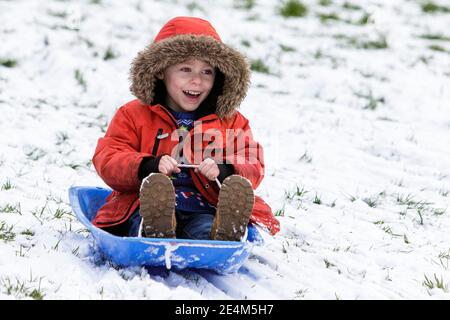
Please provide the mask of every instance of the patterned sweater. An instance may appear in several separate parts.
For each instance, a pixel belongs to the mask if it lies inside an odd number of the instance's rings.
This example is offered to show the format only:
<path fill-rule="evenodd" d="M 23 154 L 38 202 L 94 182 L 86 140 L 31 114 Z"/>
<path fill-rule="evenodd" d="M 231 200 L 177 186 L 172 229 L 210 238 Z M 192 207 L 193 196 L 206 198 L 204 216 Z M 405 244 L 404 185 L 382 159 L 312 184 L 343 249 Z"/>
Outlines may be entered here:
<path fill-rule="evenodd" d="M 188 168 L 181 168 L 181 172 L 172 176 L 172 181 L 175 188 L 176 196 L 176 209 L 190 212 L 205 213 L 215 213 L 215 207 L 211 205 L 207 201 L 196 188 L 194 184 Z M 195 112 L 177 112 L 170 110 L 177 121 L 180 130 L 188 132 L 193 126 L 195 118 Z"/>

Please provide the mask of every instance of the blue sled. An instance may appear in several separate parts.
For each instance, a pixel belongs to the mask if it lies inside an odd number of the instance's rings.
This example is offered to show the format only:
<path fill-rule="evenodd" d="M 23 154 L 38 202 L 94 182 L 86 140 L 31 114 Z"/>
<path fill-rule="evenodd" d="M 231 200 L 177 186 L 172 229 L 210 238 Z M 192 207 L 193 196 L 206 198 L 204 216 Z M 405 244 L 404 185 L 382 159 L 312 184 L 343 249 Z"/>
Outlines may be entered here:
<path fill-rule="evenodd" d="M 209 269 L 221 274 L 236 272 L 247 259 L 253 246 L 263 244 L 263 240 L 255 226 L 249 224 L 246 242 L 176 239 L 131 237 L 122 237 L 116 236 L 94 226 L 91 222 L 94 218 L 98 210 L 104 203 L 111 190 L 98 187 L 70 187 L 69 192 L 70 204 L 77 217 L 88 229 L 92 234 L 98 248 L 105 257 L 115 264 L 122 267 L 135 266 L 165 267 L 169 269 L 182 269 L 186 268 Z"/>

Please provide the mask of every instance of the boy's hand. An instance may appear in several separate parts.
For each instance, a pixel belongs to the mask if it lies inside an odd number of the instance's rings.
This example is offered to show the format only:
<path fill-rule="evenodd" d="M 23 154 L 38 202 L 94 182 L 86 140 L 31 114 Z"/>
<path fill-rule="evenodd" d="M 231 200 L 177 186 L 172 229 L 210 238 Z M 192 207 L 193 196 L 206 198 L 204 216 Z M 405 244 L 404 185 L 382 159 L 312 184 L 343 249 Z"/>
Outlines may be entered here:
<path fill-rule="evenodd" d="M 164 174 L 168 176 L 170 176 L 174 173 L 178 173 L 182 171 L 177 167 L 177 161 L 169 155 L 165 155 L 161 157 L 158 168 L 159 172 Z"/>
<path fill-rule="evenodd" d="M 219 175 L 220 171 L 218 166 L 213 159 L 209 158 L 207 158 L 201 162 L 198 168 L 195 169 L 195 172 L 199 172 L 202 173 L 205 177 L 211 181 L 215 180 Z"/>

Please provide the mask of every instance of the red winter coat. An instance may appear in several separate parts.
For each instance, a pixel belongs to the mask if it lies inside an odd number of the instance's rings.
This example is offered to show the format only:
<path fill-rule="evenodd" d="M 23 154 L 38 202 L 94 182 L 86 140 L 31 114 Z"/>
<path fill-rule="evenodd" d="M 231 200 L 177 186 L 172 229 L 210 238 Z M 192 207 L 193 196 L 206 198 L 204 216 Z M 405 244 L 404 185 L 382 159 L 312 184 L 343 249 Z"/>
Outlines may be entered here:
<path fill-rule="evenodd" d="M 98 227 L 109 227 L 118 225 L 126 221 L 139 206 L 139 191 L 141 182 L 138 177 L 138 169 L 143 158 L 171 154 L 178 143 L 177 134 L 171 135 L 177 128 L 176 122 L 172 115 L 161 105 L 146 105 L 137 100 L 133 100 L 120 108 L 112 120 L 104 137 L 99 139 L 93 160 L 94 165 L 99 175 L 113 190 L 106 203 L 98 212 L 93 222 Z M 210 114 L 199 119 L 195 123 L 191 133 L 201 134 L 200 144 L 191 143 L 191 155 L 194 155 L 194 148 L 201 149 L 201 155 L 216 137 L 204 133 L 219 129 L 223 135 L 227 129 L 243 130 L 251 133 L 248 121 L 242 114 L 236 111 L 233 116 L 221 119 L 215 114 Z M 264 165 L 262 157 L 261 146 L 248 135 L 245 141 L 245 148 L 256 148 L 260 151 L 254 164 L 245 163 L 241 164 L 233 163 L 234 173 L 243 176 L 251 182 L 254 189 L 258 187 L 264 176 Z M 272 235 L 280 231 L 279 223 L 274 217 L 270 207 L 257 195 L 250 221 L 267 228 Z M 217 205 L 219 189 L 215 183 L 207 180 L 204 176 L 191 170 L 193 181 L 200 193 L 213 205 Z M 214 141 L 215 148 L 220 144 L 225 151 L 227 141 Z M 156 136 L 164 137 L 166 132 L 168 137 L 157 139 Z M 185 154 L 189 154 L 189 150 L 184 149 Z M 195 160 L 190 156 L 187 160 Z M 229 153 L 226 159 L 231 159 Z"/>

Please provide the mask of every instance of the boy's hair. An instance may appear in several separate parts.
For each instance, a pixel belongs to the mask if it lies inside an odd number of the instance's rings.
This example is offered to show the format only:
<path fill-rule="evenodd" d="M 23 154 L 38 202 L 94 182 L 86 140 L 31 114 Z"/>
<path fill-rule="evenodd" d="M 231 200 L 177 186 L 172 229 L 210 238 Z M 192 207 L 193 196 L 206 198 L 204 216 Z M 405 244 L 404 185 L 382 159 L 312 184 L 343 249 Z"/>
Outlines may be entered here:
<path fill-rule="evenodd" d="M 130 77 L 132 93 L 146 105 L 164 104 L 166 93 L 164 83 L 155 76 L 162 72 L 169 66 L 194 58 L 205 61 L 216 69 L 216 79 L 212 90 L 209 95 L 197 110 L 198 117 L 215 112 L 220 119 L 232 115 L 245 97 L 250 83 L 250 68 L 243 55 L 223 43 L 215 30 L 207 20 L 191 17 L 177 17 L 166 23 L 155 38 L 154 42 L 138 54 L 132 64 Z"/>

